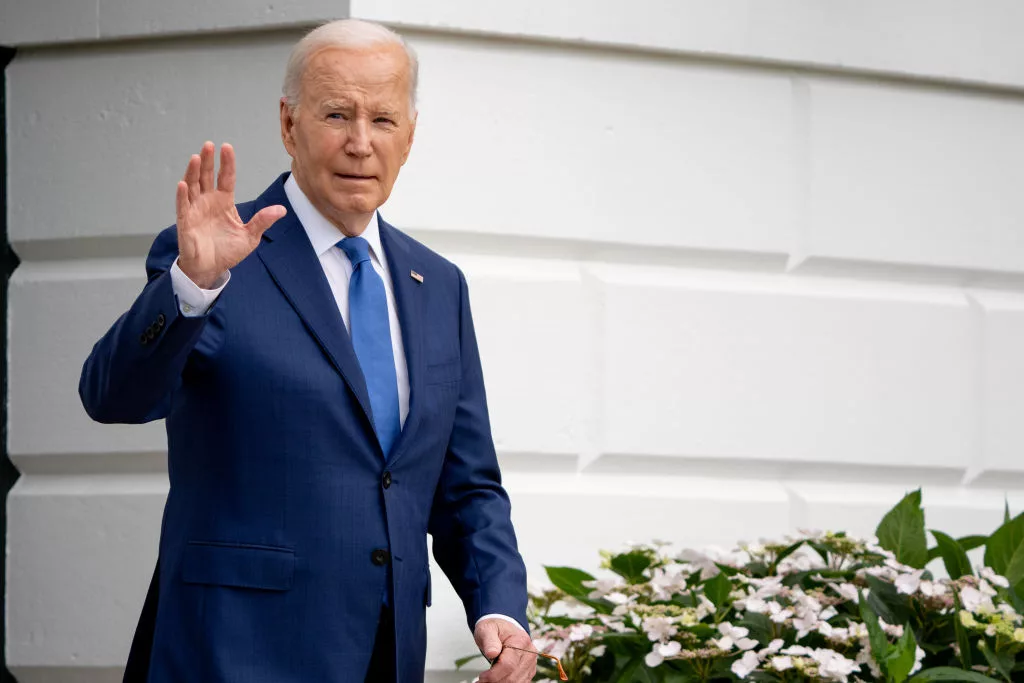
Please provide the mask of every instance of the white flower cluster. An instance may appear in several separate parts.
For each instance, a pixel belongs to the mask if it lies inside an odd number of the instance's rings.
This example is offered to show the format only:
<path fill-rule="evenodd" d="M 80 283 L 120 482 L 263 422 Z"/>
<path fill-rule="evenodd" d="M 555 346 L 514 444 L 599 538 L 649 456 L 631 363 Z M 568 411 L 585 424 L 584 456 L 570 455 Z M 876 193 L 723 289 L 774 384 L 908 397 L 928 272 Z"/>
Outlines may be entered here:
<path fill-rule="evenodd" d="M 872 655 L 868 626 L 861 622 L 859 600 L 870 597 L 872 584 L 889 595 L 908 596 L 928 612 L 959 619 L 966 628 L 992 637 L 998 634 L 1024 645 L 1024 618 L 997 595 L 1010 584 L 986 566 L 974 577 L 935 580 L 924 570 L 906 566 L 874 539 L 862 540 L 817 531 L 781 543 L 766 541 L 742 545 L 737 551 L 689 550 L 673 555 L 662 546 L 637 546 L 633 549 L 652 559 L 641 577 L 606 576 L 586 583 L 586 601 L 607 605 L 599 611 L 563 595 L 559 620 L 545 622 L 543 616 L 533 619 L 538 650 L 561 658 L 579 652 L 590 662 L 606 653 L 601 639 L 606 633 L 630 634 L 651 644 L 643 662 L 652 669 L 673 661 L 684 667 L 686 661 L 726 660 L 737 679 L 746 679 L 756 672 L 796 672 L 802 678 L 840 683 L 885 678 Z M 904 626 L 878 621 L 890 644 L 904 636 Z M 917 646 L 912 673 L 920 671 L 926 651 Z M 713 583 L 715 604 L 705 593 Z M 564 617 L 578 622 L 566 627 Z M 957 599 L 963 611 L 955 614 Z"/>

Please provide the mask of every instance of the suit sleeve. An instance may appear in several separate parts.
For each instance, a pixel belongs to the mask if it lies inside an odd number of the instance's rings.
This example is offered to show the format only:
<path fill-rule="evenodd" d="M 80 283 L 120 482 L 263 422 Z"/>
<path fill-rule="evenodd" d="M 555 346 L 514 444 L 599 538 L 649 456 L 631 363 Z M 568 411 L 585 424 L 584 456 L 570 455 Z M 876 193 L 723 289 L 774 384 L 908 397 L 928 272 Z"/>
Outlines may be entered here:
<path fill-rule="evenodd" d="M 169 269 L 177 257 L 177 230 L 172 227 L 162 232 L 154 242 L 146 262 L 148 282 L 132 305 L 94 346 L 82 369 L 79 392 L 85 410 L 94 420 L 105 423 L 143 423 L 165 417 L 169 410 L 171 396 L 181 380 L 182 370 L 204 327 L 208 316 L 188 318 L 180 314 L 174 293 Z"/>
<path fill-rule="evenodd" d="M 462 273 L 458 272 L 460 304 L 460 348 L 462 371 L 460 394 L 442 473 L 432 509 L 429 531 L 433 538 L 433 554 L 463 601 L 471 631 L 479 618 L 487 614 L 499 614 L 511 616 L 529 631 L 526 615 L 527 594 L 525 566 L 517 548 L 517 543 L 510 517 L 511 508 L 508 496 L 502 485 L 489 423 L 481 364 L 469 304 L 467 285 Z"/>

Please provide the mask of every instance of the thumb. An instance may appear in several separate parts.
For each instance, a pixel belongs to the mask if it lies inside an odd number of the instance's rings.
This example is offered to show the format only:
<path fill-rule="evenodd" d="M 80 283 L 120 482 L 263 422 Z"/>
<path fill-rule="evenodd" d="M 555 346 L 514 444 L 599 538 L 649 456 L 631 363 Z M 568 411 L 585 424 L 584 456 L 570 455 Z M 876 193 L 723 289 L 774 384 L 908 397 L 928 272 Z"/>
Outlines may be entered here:
<path fill-rule="evenodd" d="M 480 625 L 480 630 L 478 639 L 478 645 L 481 651 L 488 660 L 492 660 L 500 654 L 503 648 L 496 626 L 484 623 Z"/>
<path fill-rule="evenodd" d="M 266 207 L 253 216 L 246 227 L 254 237 L 258 237 L 278 220 L 286 215 L 287 211 L 284 206 L 278 205 L 275 205 Z"/>

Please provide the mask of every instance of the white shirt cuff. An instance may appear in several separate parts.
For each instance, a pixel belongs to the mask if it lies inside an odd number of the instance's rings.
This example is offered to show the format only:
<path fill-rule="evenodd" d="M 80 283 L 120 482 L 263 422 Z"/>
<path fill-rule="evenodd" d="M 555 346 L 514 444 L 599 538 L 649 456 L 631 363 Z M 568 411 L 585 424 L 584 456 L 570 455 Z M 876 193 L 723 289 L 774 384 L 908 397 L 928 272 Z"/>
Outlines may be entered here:
<path fill-rule="evenodd" d="M 525 632 L 525 630 L 521 624 L 516 620 L 512 618 L 505 615 L 499 614 L 486 614 L 479 618 L 476 623 L 475 626 L 480 624 L 483 621 L 487 619 L 494 618 L 502 619 L 516 625 L 521 630 Z"/>
<path fill-rule="evenodd" d="M 176 258 L 170 269 L 173 291 L 178 301 L 181 314 L 186 317 L 197 317 L 205 315 L 216 300 L 230 279 L 230 271 L 226 271 L 214 284 L 212 289 L 202 289 L 191 280 L 180 268 Z"/>

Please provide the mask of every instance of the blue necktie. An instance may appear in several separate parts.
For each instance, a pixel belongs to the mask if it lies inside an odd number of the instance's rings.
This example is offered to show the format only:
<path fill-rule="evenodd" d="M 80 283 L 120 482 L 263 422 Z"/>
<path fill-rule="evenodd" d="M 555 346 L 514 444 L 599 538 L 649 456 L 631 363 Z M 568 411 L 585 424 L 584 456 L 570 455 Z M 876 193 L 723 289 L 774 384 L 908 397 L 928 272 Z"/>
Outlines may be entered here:
<path fill-rule="evenodd" d="M 352 263 L 353 271 L 349 284 L 349 324 L 353 346 L 363 372 L 369 396 L 375 430 L 386 459 L 401 430 L 396 370 L 390 332 L 389 316 L 384 283 L 373 267 L 370 259 L 368 242 L 362 237 L 350 237 L 337 243 Z"/>

